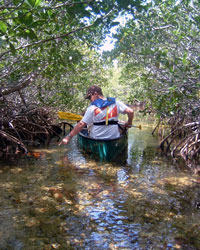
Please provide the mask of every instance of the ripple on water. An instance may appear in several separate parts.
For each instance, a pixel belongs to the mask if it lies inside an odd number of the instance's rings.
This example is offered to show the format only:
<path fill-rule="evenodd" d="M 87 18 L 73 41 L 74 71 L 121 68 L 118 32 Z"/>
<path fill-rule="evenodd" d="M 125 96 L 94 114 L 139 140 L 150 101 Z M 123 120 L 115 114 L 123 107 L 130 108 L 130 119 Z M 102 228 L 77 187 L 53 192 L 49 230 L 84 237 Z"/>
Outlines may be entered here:
<path fill-rule="evenodd" d="M 151 136 L 151 131 L 145 128 L 141 131 L 130 130 L 129 135 L 130 142 L 128 159 L 126 165 L 97 162 L 81 153 L 77 147 L 75 138 L 67 147 L 58 147 L 54 145 L 46 149 L 41 149 L 40 159 L 28 159 L 12 167 L 1 168 L 0 183 L 0 236 L 5 236 L 0 241 L 0 249 L 39 249 L 100 250 L 104 249 L 113 250 L 119 249 L 128 250 L 147 250 L 174 249 L 195 250 L 200 249 L 200 216 L 198 207 L 200 194 L 199 184 L 194 183 L 189 173 L 180 171 L 177 165 L 172 164 L 169 160 L 160 156 L 157 150 L 158 142 L 157 138 Z"/>

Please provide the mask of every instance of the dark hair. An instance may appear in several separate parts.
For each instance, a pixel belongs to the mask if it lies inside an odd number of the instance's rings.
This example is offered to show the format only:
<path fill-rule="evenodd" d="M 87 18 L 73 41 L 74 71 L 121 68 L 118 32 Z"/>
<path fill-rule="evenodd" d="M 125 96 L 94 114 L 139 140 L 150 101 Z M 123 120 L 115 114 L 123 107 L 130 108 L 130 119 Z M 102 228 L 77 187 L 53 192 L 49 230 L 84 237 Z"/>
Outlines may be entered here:
<path fill-rule="evenodd" d="M 99 86 L 95 85 L 93 85 L 89 87 L 87 91 L 87 93 L 85 97 L 85 99 L 89 99 L 94 93 L 96 93 L 103 96 L 103 94 L 102 90 Z"/>

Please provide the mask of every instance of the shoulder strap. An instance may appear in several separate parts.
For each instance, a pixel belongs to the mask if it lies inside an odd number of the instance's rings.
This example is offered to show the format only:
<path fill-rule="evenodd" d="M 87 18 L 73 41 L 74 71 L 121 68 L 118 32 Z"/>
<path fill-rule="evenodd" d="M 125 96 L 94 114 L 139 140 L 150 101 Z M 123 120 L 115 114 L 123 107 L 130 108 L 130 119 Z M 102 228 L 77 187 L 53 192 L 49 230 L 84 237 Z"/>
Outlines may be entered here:
<path fill-rule="evenodd" d="M 116 102 L 115 98 L 111 98 L 109 96 L 106 100 L 100 99 L 96 99 L 93 103 L 92 101 L 91 105 L 94 105 L 98 107 L 99 108 L 103 108 L 111 105 L 115 103 L 116 103 Z"/>

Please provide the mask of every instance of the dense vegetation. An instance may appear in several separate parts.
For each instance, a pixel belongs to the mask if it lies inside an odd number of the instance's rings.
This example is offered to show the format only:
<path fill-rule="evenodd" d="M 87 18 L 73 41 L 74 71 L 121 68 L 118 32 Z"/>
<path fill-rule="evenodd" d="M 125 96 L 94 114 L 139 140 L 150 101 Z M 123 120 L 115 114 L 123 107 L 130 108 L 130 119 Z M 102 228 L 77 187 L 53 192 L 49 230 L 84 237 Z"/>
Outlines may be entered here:
<path fill-rule="evenodd" d="M 20 114 L 40 106 L 45 107 L 49 106 L 75 112 L 82 112 L 88 103 L 82 101 L 87 87 L 92 84 L 100 84 L 112 95 L 112 90 L 109 86 L 110 72 L 109 59 L 117 59 L 121 70 L 120 89 L 113 88 L 114 94 L 118 93 L 128 98 L 129 103 L 133 103 L 135 99 L 146 102 L 146 111 L 155 111 L 160 122 L 168 122 L 172 127 L 171 133 L 163 141 L 161 145 L 165 151 L 170 152 L 173 156 L 180 155 L 187 160 L 199 162 L 200 145 L 199 140 L 199 120 L 200 116 L 199 85 L 199 50 L 200 46 L 199 27 L 200 20 L 199 15 L 200 9 L 198 0 L 176 1 L 172 0 L 147 2 L 123 0 L 111 1 L 68 1 L 62 0 L 58 1 L 30 0 L 0 1 L 0 99 L 1 111 L 0 124 L 2 145 L 9 145 L 12 141 L 15 145 L 19 145 L 15 139 L 20 140 L 17 130 L 11 126 L 13 120 Z M 112 27 L 119 25 L 115 18 L 120 14 L 130 17 L 125 26 L 119 27 L 115 35 L 116 43 L 115 49 L 102 58 L 98 48 Z M 1 155 L 10 154 L 8 147 L 1 147 Z M 179 144 L 173 142 L 179 138 Z"/>
<path fill-rule="evenodd" d="M 28 133 L 34 133 L 34 140 L 41 140 L 41 133 L 45 129 L 38 129 L 38 126 L 43 126 L 44 124 L 40 115 L 33 121 L 35 130 L 28 125 L 30 121 L 27 117 L 27 111 L 33 110 L 40 105 L 44 107 L 48 106 L 80 112 L 88 105 L 82 100 L 88 85 L 106 83 L 107 74 L 101 58 L 95 49 L 101 42 L 105 35 L 111 27 L 117 24 L 114 20 L 118 13 L 124 9 L 131 8 L 136 4 L 130 5 L 129 1 L 97 1 L 76 1 L 14 0 L 8 1 L 0 1 L 0 70 L 1 74 L 0 95 L 1 115 L 0 120 L 1 138 L 0 136 L 1 148 L 0 146 L 1 155 L 9 158 L 13 153 L 26 151 L 26 146 L 20 141 Z M 27 120 L 26 133 L 17 122 L 19 117 L 25 121 Z M 33 140 L 28 137 L 26 141 L 30 142 Z M 35 113 L 40 114 L 40 109 Z M 35 121 L 40 122 L 37 126 Z M 51 125 L 47 122 L 47 126 Z"/>
<path fill-rule="evenodd" d="M 118 59 L 119 63 L 122 68 L 121 84 L 126 83 L 126 90 L 130 100 L 138 99 L 146 102 L 146 111 L 152 111 L 156 112 L 159 124 L 163 122 L 169 124 L 172 129 L 170 133 L 161 143 L 161 148 L 173 156 L 180 155 L 191 164 L 191 161 L 199 162 L 200 144 L 199 136 L 200 128 L 200 87 L 199 74 L 200 64 L 199 55 L 200 41 L 199 30 L 200 19 L 199 15 L 200 11 L 200 7 L 198 1 L 154 1 L 148 4 L 148 11 L 139 12 L 135 11 L 132 18 L 127 22 L 125 27 L 120 28 L 115 36 L 117 40 L 116 47 L 110 56 Z"/>

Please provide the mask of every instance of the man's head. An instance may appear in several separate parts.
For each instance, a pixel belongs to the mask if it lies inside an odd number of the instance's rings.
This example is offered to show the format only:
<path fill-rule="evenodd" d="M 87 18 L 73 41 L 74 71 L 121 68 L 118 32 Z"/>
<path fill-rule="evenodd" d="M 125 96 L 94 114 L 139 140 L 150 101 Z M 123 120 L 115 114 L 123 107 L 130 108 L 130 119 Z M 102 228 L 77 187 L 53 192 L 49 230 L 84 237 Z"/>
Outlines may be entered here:
<path fill-rule="evenodd" d="M 85 99 L 89 99 L 95 94 L 102 96 L 103 96 L 102 90 L 99 86 L 93 85 L 89 87 L 87 91 L 87 93 L 85 97 Z"/>

